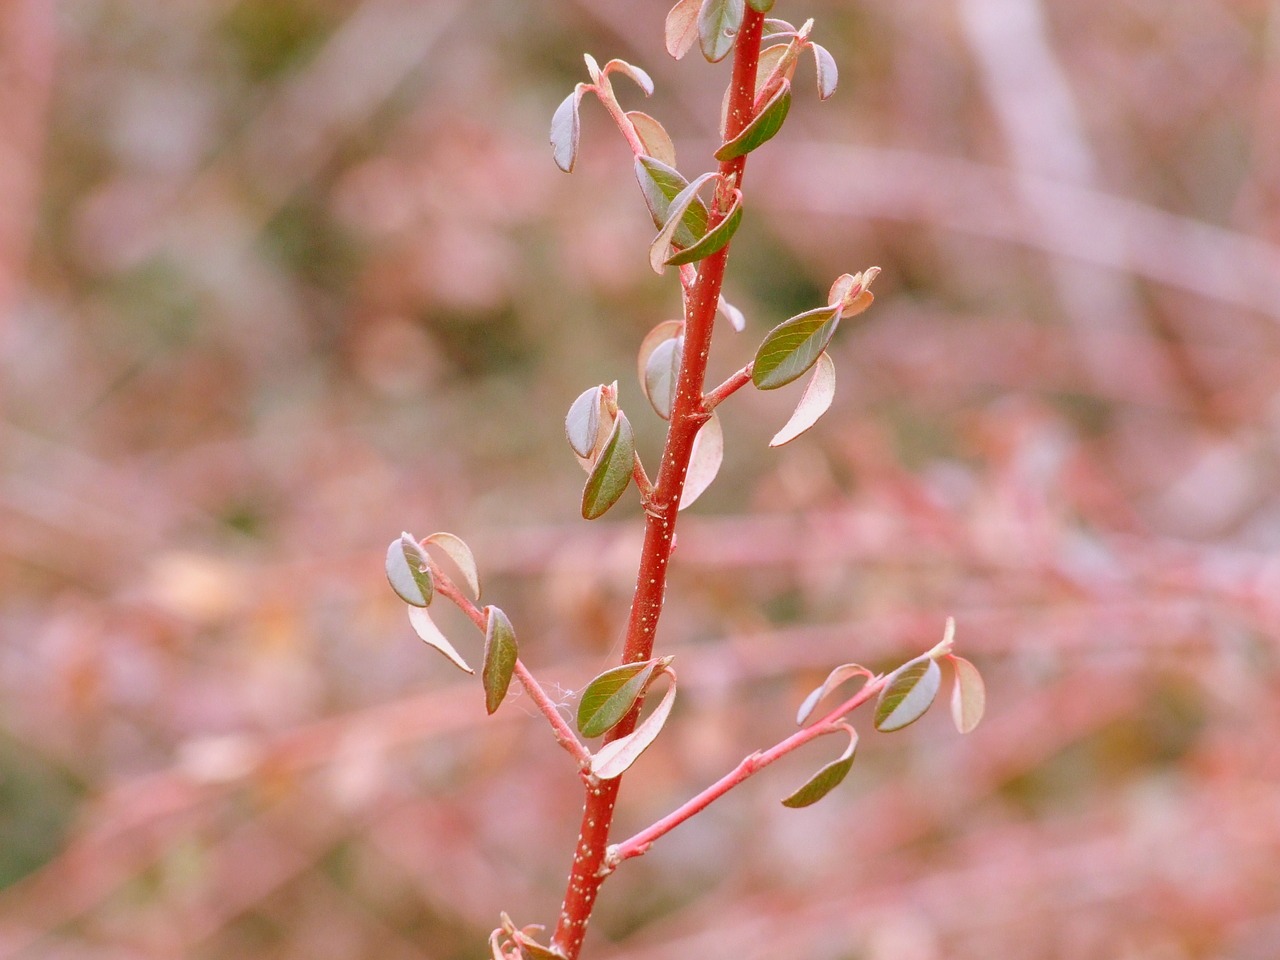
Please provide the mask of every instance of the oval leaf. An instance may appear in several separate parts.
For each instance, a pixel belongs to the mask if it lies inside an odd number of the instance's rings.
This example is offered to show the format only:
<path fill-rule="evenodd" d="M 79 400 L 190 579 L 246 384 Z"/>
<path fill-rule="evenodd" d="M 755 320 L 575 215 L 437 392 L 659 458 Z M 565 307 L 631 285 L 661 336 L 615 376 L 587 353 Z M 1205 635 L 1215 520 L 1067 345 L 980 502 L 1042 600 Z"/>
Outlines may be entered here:
<path fill-rule="evenodd" d="M 698 19 L 698 32 L 704 57 L 710 62 L 718 62 L 728 54 L 734 45 L 745 12 L 743 0 L 703 0 Z"/>
<path fill-rule="evenodd" d="M 663 341 L 650 354 L 645 370 L 644 391 L 656 413 L 665 420 L 669 420 L 676 395 L 681 364 L 681 355 L 684 343 L 683 335 Z"/>
<path fill-rule="evenodd" d="M 956 727 L 960 733 L 968 733 L 975 729 L 982 718 L 985 708 L 985 684 L 977 668 L 970 662 L 964 658 L 952 655 L 948 658 L 955 671 L 955 685 L 953 689 L 951 704 L 952 717 Z"/>
<path fill-rule="evenodd" d="M 717 415 L 713 412 L 710 418 L 700 429 L 694 440 L 678 510 L 683 510 L 694 503 L 710 485 L 717 475 L 723 460 L 723 431 Z"/>
<path fill-rule="evenodd" d="M 697 198 L 697 191 L 710 180 L 720 176 L 715 171 L 701 175 L 681 190 L 671 201 L 667 211 L 667 218 L 649 247 L 649 259 L 652 269 L 660 275 L 664 272 L 666 260 L 671 253 L 671 249 L 677 231 L 682 225 L 684 215 Z"/>
<path fill-rule="evenodd" d="M 639 382 L 643 388 L 646 380 L 646 372 L 649 360 L 654 350 L 663 342 L 682 335 L 684 327 L 683 320 L 667 320 L 658 324 L 645 336 L 638 351 L 637 366 Z"/>
<path fill-rule="evenodd" d="M 911 661 L 901 667 L 890 676 L 877 701 L 874 722 L 877 729 L 883 732 L 892 732 L 906 727 L 924 714 L 932 703 L 940 685 L 941 671 L 935 660 L 926 656 Z"/>
<path fill-rule="evenodd" d="M 508 690 L 518 657 L 518 648 L 513 628 L 508 618 L 500 608 L 491 605 L 486 608 L 487 618 L 484 658 L 481 675 L 485 693 L 487 713 L 492 714 L 498 709 Z"/>
<path fill-rule="evenodd" d="M 608 670 L 594 678 L 583 692 L 577 711 L 577 725 L 584 737 L 590 738 L 600 736 L 616 725 L 629 712 L 648 684 L 659 661 L 655 660 L 629 663 Z"/>
<path fill-rule="evenodd" d="M 661 228 L 667 221 L 667 216 L 671 201 L 687 187 L 688 181 L 676 170 L 655 157 L 638 156 L 635 163 L 635 173 L 656 228 Z M 707 230 L 708 212 L 701 199 L 696 199 L 685 212 L 680 228 L 676 231 L 674 242 L 682 246 L 690 245 Z"/>
<path fill-rule="evenodd" d="M 669 716 L 676 695 L 676 676 L 669 668 L 666 672 L 671 676 L 671 686 L 656 709 L 638 725 L 634 732 L 604 745 L 594 755 L 591 762 L 591 772 L 601 779 L 607 780 L 618 777 L 628 769 L 657 736 Z"/>
<path fill-rule="evenodd" d="M 629 111 L 626 115 L 631 122 L 647 154 L 672 167 L 676 164 L 675 147 L 669 135 L 660 122 L 642 111 Z"/>
<path fill-rule="evenodd" d="M 717 160 L 727 161 L 751 152 L 776 135 L 785 120 L 791 104 L 790 82 L 784 79 L 778 90 L 739 134 L 719 148 L 714 155 Z"/>
<path fill-rule="evenodd" d="M 611 73 L 620 73 L 625 75 L 635 82 L 642 90 L 646 97 L 651 96 L 654 91 L 653 81 L 647 72 L 640 68 L 620 59 L 612 59 L 606 63 L 603 72 L 606 76 Z"/>
<path fill-rule="evenodd" d="M 770 331 L 758 349 L 753 363 L 752 381 L 759 390 L 776 389 L 800 377 L 819 359 L 839 324 L 838 307 L 824 306 L 788 319 Z"/>
<path fill-rule="evenodd" d="M 582 516 L 589 520 L 599 518 L 619 499 L 629 484 L 633 475 L 635 447 L 632 428 L 624 414 L 620 410 L 611 432 L 594 465 L 584 488 L 582 503 Z"/>
<path fill-rule="evenodd" d="M 557 166 L 566 173 L 571 172 L 576 162 L 580 137 L 579 104 L 586 88 L 584 84 L 578 83 L 571 94 L 562 101 L 553 115 L 550 133 L 550 141 L 553 151 L 553 158 Z"/>
<path fill-rule="evenodd" d="M 426 608 L 418 607 L 410 607 L 408 613 L 410 622 L 414 630 L 422 640 L 439 651 L 459 668 L 473 675 L 474 671 L 439 630 L 431 619 Z"/>
<path fill-rule="evenodd" d="M 698 37 L 698 16 L 702 0 L 679 0 L 668 13 L 665 22 L 664 40 L 667 52 L 675 59 L 680 60 L 691 48 Z"/>
<path fill-rule="evenodd" d="M 425 543 L 437 546 L 445 552 L 461 572 L 474 598 L 478 600 L 481 590 L 477 566 L 472 552 L 467 544 L 460 538 L 448 532 L 437 532 L 426 538 Z"/>
<path fill-rule="evenodd" d="M 835 91 L 838 81 L 838 69 L 835 61 L 831 54 L 819 44 L 810 43 L 815 59 L 817 88 L 821 100 L 828 100 Z"/>
<path fill-rule="evenodd" d="M 434 591 L 429 558 L 411 534 L 405 532 L 388 546 L 385 564 L 386 574 L 391 587 L 402 600 L 415 607 L 426 607 L 432 602 Z"/>
<path fill-rule="evenodd" d="M 798 726 L 803 725 L 810 717 L 821 701 L 832 691 L 849 679 L 860 675 L 869 679 L 874 675 L 863 666 L 855 663 L 850 663 L 839 666 L 832 670 L 824 682 L 807 696 L 798 711 L 796 721 Z"/>
<path fill-rule="evenodd" d="M 824 797 L 844 780 L 853 764 L 859 737 L 854 729 L 844 723 L 839 726 L 850 736 L 850 742 L 843 754 L 836 760 L 824 766 L 808 781 L 791 795 L 781 801 L 784 806 L 798 808 L 813 804 Z"/>
<path fill-rule="evenodd" d="M 835 391 L 835 367 L 827 353 L 823 351 L 815 365 L 814 372 L 791 417 L 781 430 L 770 441 L 770 447 L 776 447 L 789 442 L 812 427 L 831 405 Z"/>
<path fill-rule="evenodd" d="M 567 439 L 575 453 L 581 458 L 590 458 L 594 454 L 599 424 L 599 412 L 602 387 L 598 385 L 585 391 L 577 397 L 571 406 L 566 417 L 565 427 Z"/>
<path fill-rule="evenodd" d="M 735 189 L 732 206 L 724 218 L 691 246 L 667 258 L 665 264 L 676 266 L 702 260 L 721 250 L 729 243 L 740 224 L 742 217 L 742 192 Z"/>
<path fill-rule="evenodd" d="M 745 329 L 746 321 L 742 311 L 731 304 L 721 295 L 718 300 L 717 308 L 719 312 L 727 318 L 736 332 L 741 332 Z"/>

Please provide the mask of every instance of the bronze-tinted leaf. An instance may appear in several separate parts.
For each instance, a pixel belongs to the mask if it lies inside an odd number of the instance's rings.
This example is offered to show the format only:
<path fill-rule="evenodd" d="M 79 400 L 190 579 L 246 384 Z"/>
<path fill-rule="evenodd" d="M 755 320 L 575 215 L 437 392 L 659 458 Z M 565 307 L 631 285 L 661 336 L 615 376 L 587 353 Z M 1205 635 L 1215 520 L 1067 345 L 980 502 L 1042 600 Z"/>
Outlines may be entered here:
<path fill-rule="evenodd" d="M 426 538 L 425 543 L 436 546 L 443 550 L 458 568 L 472 593 L 473 597 L 478 600 L 481 592 L 478 570 L 473 553 L 465 541 L 453 534 L 446 532 L 437 532 Z"/>
<path fill-rule="evenodd" d="M 703 0 L 679 0 L 666 15 L 664 37 L 666 50 L 672 57 L 678 60 L 682 58 L 698 39 L 699 12 Z"/>
<path fill-rule="evenodd" d="M 642 89 L 646 97 L 651 96 L 654 91 L 653 81 L 647 72 L 640 68 L 620 59 L 613 59 L 607 62 L 603 70 L 604 74 L 620 73 L 630 78 Z"/>
<path fill-rule="evenodd" d="M 430 562 L 425 552 L 412 535 L 406 532 L 389 545 L 385 562 L 386 576 L 395 593 L 404 601 L 416 607 L 426 607 L 433 601 L 434 585 L 430 569 Z"/>
<path fill-rule="evenodd" d="M 979 671 L 972 663 L 961 657 L 953 655 L 947 658 L 955 671 L 955 685 L 953 689 L 951 704 L 952 717 L 956 727 L 960 733 L 969 733 L 980 723 L 985 710 L 985 684 Z"/>
<path fill-rule="evenodd" d="M 807 721 L 824 698 L 832 691 L 848 680 L 856 676 L 863 676 L 869 679 L 873 676 L 871 672 L 861 665 L 854 663 L 847 663 L 839 666 L 832 670 L 824 682 L 807 696 L 798 711 L 796 719 L 797 726 L 802 725 Z"/>
<path fill-rule="evenodd" d="M 492 714 L 498 709 L 508 690 L 518 657 L 518 649 L 514 631 L 509 619 L 501 609 L 492 605 L 486 608 L 487 619 L 483 666 L 481 676 L 485 692 L 487 713 Z"/>
<path fill-rule="evenodd" d="M 722 426 L 717 415 L 713 412 L 708 420 L 704 423 L 695 437 L 678 509 L 683 510 L 695 502 L 716 478 L 723 461 L 724 443 Z"/>
<path fill-rule="evenodd" d="M 649 115 L 640 111 L 630 111 L 625 114 L 631 122 L 647 154 L 674 168 L 676 164 L 675 147 L 669 135 L 661 123 Z"/>
<path fill-rule="evenodd" d="M 439 630 L 431 619 L 427 609 L 422 607 L 409 607 L 408 611 L 410 623 L 417 634 L 423 641 L 436 649 L 450 660 L 454 665 L 468 673 L 474 673 L 474 671 Z"/>
<path fill-rule="evenodd" d="M 625 415 L 620 410 L 611 432 L 592 469 L 584 488 L 582 503 L 582 516 L 589 520 L 602 516 L 622 495 L 631 481 L 633 472 L 635 451 L 633 429 Z"/>
<path fill-rule="evenodd" d="M 819 357 L 814 367 L 814 372 L 792 415 L 784 426 L 770 441 L 770 447 L 776 447 L 791 441 L 812 427 L 831 405 L 835 391 L 835 367 L 825 350 Z"/>

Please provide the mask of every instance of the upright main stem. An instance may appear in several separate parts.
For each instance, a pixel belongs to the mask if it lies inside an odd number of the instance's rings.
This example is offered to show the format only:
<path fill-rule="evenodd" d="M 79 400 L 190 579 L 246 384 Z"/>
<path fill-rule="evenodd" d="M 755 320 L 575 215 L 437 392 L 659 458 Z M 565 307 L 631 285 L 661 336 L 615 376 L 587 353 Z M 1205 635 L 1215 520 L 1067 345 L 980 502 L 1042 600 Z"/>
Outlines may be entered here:
<path fill-rule="evenodd" d="M 686 300 L 685 335 L 680 374 L 667 437 L 650 510 L 646 512 L 646 531 L 626 637 L 623 663 L 650 659 L 664 598 L 668 566 L 674 540 L 677 513 L 696 433 L 710 416 L 703 399 L 707 361 L 728 252 L 727 247 L 701 262 L 698 276 Z M 603 867 L 621 777 L 603 781 L 588 778 L 582 823 L 564 899 L 552 943 L 570 960 L 577 960 L 601 883 L 608 873 Z M 748 7 L 736 42 L 726 134 L 732 140 L 751 119 L 764 16 Z M 720 164 L 721 175 L 740 188 L 746 156 Z M 626 735 L 634 730 L 640 703 L 607 735 L 610 741 Z M 720 219 L 718 204 L 713 204 L 710 228 Z"/>

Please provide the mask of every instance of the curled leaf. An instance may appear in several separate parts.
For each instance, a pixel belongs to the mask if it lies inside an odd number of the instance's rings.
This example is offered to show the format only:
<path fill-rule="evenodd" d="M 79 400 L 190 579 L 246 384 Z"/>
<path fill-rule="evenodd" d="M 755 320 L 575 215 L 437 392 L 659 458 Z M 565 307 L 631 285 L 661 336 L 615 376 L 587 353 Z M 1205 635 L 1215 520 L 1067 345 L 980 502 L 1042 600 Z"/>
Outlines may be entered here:
<path fill-rule="evenodd" d="M 655 349 L 663 342 L 682 335 L 685 323 L 681 320 L 668 320 L 659 323 L 646 334 L 640 346 L 637 357 L 637 367 L 639 382 L 643 386 L 646 380 L 646 372 L 650 357 Z"/>
<path fill-rule="evenodd" d="M 477 566 L 472 551 L 462 539 L 448 532 L 437 532 L 426 538 L 424 544 L 435 545 L 445 552 L 461 572 L 474 598 L 479 599 L 481 590 Z"/>
<path fill-rule="evenodd" d="M 698 32 L 704 57 L 710 62 L 719 62 L 733 49 L 745 12 L 743 0 L 703 0 L 698 17 Z"/>
<path fill-rule="evenodd" d="M 655 669 L 666 666 L 670 661 L 668 657 L 624 664 L 601 673 L 588 684 L 579 702 L 577 713 L 577 725 L 584 737 L 590 738 L 602 735 L 622 720 L 645 690 L 652 679 Z"/>
<path fill-rule="evenodd" d="M 817 361 L 827 346 L 839 323 L 838 307 L 824 306 L 790 318 L 770 331 L 758 349 L 753 363 L 752 380 L 758 389 L 776 389 L 800 377 Z"/>
<path fill-rule="evenodd" d="M 672 167 L 676 165 L 675 147 L 669 135 L 661 123 L 649 115 L 640 111 L 630 111 L 625 114 L 631 122 L 647 154 Z"/>
<path fill-rule="evenodd" d="M 680 265 L 702 260 L 721 250 L 729 243 L 740 224 L 742 217 L 742 194 L 740 190 L 735 189 L 731 207 L 726 216 L 692 245 L 668 257 L 665 262 L 668 265 Z"/>
<path fill-rule="evenodd" d="M 936 661 L 926 655 L 908 662 L 891 674 L 877 701 L 874 721 L 876 728 L 882 732 L 891 732 L 904 728 L 918 719 L 928 710 L 936 695 L 940 684 L 941 672 Z"/>
<path fill-rule="evenodd" d="M 553 158 L 557 166 L 566 173 L 571 172 L 576 162 L 580 137 L 579 104 L 588 85 L 580 83 L 575 86 L 574 91 L 563 100 L 553 115 L 550 133 L 550 141 L 553 151 Z"/>
<path fill-rule="evenodd" d="M 509 619 L 500 608 L 491 605 L 486 608 L 487 618 L 483 665 L 481 675 L 486 698 L 487 713 L 492 714 L 498 709 L 508 690 L 518 657 L 518 649 L 514 631 Z"/>
<path fill-rule="evenodd" d="M 600 403 L 603 386 L 599 385 L 586 390 L 575 399 L 568 412 L 565 423 L 566 435 L 571 447 L 580 458 L 590 458 L 594 455 L 600 418 Z"/>
<path fill-rule="evenodd" d="M 825 350 L 819 357 L 814 367 L 814 372 L 789 420 L 770 442 L 770 447 L 776 447 L 791 441 L 812 427 L 831 405 L 835 391 L 835 367 Z"/>
<path fill-rule="evenodd" d="M 627 770 L 659 734 L 669 715 L 674 702 L 677 686 L 675 673 L 668 668 L 663 668 L 671 678 L 671 686 L 656 709 L 638 725 L 631 734 L 605 744 L 596 752 L 591 761 L 591 772 L 601 779 L 606 780 L 616 778 Z"/>
<path fill-rule="evenodd" d="M 407 603 L 415 607 L 427 607 L 434 597 L 434 585 L 430 569 L 430 562 L 425 552 L 411 534 L 405 532 L 388 546 L 385 564 L 386 575 L 394 592 Z"/>
<path fill-rule="evenodd" d="M 859 737 L 855 730 L 847 724 L 839 724 L 840 728 L 849 735 L 849 744 L 841 756 L 823 767 L 808 781 L 788 797 L 781 801 L 784 806 L 798 808 L 813 804 L 824 797 L 844 780 L 853 764 Z"/>
<path fill-rule="evenodd" d="M 668 53 L 677 60 L 681 59 L 693 45 L 698 38 L 699 11 L 703 0 L 679 0 L 666 15 L 664 34 L 665 46 Z"/>
<path fill-rule="evenodd" d="M 439 630 L 431 619 L 426 608 L 420 607 L 410 607 L 408 611 L 409 621 L 417 635 L 425 642 L 439 651 L 457 667 L 468 673 L 474 674 L 474 671 Z"/>
<path fill-rule="evenodd" d="M 678 336 L 662 342 L 652 351 L 646 364 L 643 386 L 646 395 L 657 414 L 664 419 L 669 420 L 676 396 L 681 365 L 681 357 L 684 344 L 684 336 Z"/>
<path fill-rule="evenodd" d="M 688 182 L 679 172 L 656 157 L 638 156 L 635 163 L 635 173 L 656 228 L 661 228 L 667 221 L 671 201 L 688 186 Z M 674 236 L 674 242 L 682 246 L 688 246 L 705 233 L 708 220 L 708 211 L 701 200 L 695 198 L 683 215 L 681 224 Z"/>
<path fill-rule="evenodd" d="M 869 679 L 874 675 L 862 665 L 854 663 L 847 663 L 839 666 L 832 670 L 824 682 L 807 696 L 798 711 L 796 719 L 797 726 L 802 726 L 811 716 L 819 704 L 829 693 L 848 680 L 856 676 L 863 676 Z"/>
<path fill-rule="evenodd" d="M 713 412 L 710 418 L 702 425 L 694 440 L 678 510 L 683 510 L 694 503 L 710 485 L 718 473 L 722 463 L 724 447 L 723 432 L 718 416 Z"/>
<path fill-rule="evenodd" d="M 682 189 L 671 201 L 666 214 L 666 219 L 651 244 L 649 250 L 649 261 L 654 272 L 660 275 L 664 273 L 666 260 L 671 254 L 671 250 L 677 231 L 683 224 L 684 215 L 694 204 L 697 199 L 697 191 L 709 181 L 720 176 L 715 171 L 701 175 Z"/>
<path fill-rule="evenodd" d="M 742 156 L 754 150 L 777 134 L 781 127 L 789 111 L 791 100 L 790 82 L 784 79 L 778 90 L 739 134 L 721 146 L 714 155 L 716 159 L 723 162 Z"/>
<path fill-rule="evenodd" d="M 810 47 L 814 54 L 816 70 L 816 81 L 820 99 L 825 101 L 831 97 L 835 91 L 838 81 L 838 69 L 835 61 L 831 54 L 822 46 L 811 42 Z"/>
<path fill-rule="evenodd" d="M 736 332 L 742 332 L 745 328 L 746 323 L 745 318 L 741 310 L 731 304 L 721 295 L 718 300 L 717 308 L 720 313 L 728 319 L 731 325 Z"/>
<path fill-rule="evenodd" d="M 968 733 L 975 729 L 982 718 L 985 708 L 985 684 L 979 671 L 972 663 L 961 657 L 952 655 L 947 658 L 955 671 L 955 683 L 952 694 L 951 709 L 954 723 L 960 733 Z"/>
<path fill-rule="evenodd" d="M 641 68 L 620 59 L 613 59 L 608 61 L 603 69 L 603 74 L 620 73 L 629 77 L 642 89 L 646 97 L 651 96 L 654 91 L 654 84 L 649 74 Z"/>
<path fill-rule="evenodd" d="M 582 503 L 582 516 L 590 521 L 602 515 L 619 499 L 630 483 L 633 472 L 635 451 L 633 430 L 625 414 L 619 411 L 611 432 L 594 465 L 584 488 Z"/>

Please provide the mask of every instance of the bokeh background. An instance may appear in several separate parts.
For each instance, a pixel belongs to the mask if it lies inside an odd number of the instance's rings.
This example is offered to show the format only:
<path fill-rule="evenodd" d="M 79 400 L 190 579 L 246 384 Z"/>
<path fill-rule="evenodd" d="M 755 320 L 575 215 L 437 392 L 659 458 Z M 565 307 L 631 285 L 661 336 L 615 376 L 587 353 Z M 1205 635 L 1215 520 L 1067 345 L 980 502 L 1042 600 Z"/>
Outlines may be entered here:
<path fill-rule="evenodd" d="M 651 462 L 662 436 L 635 383 L 634 351 L 646 330 L 679 310 L 675 283 L 647 269 L 648 222 L 621 139 L 590 100 L 575 175 L 555 170 L 546 141 L 550 112 L 583 72 L 581 51 L 637 62 L 658 82 L 651 102 L 619 80 L 625 105 L 655 113 L 674 135 L 686 175 L 707 170 L 727 65 L 667 58 L 660 35 L 667 4 L 620 0 L 10 0 L 0 5 L 0 950 L 3 960 L 460 960 L 481 957 L 501 909 L 523 924 L 554 919 L 581 808 L 577 780 L 541 722 L 518 696 L 486 719 L 479 686 L 415 640 L 382 575 L 382 550 L 401 530 L 458 532 L 476 549 L 490 599 L 513 617 L 526 659 L 564 704 L 618 653 L 641 529 L 634 492 L 599 523 L 576 518 L 582 475 L 562 437 L 562 413 L 584 387 L 616 378 Z M 766 448 L 800 390 L 740 394 L 724 407 L 727 459 L 718 483 L 684 516 L 660 649 L 677 655 L 683 691 L 666 734 L 628 776 L 617 829 L 632 833 L 791 728 L 796 704 L 838 662 L 890 667 L 935 643 L 948 613 L 989 683 L 989 719 L 962 739 L 941 709 L 900 735 L 865 733 L 854 773 L 838 792 L 804 812 L 777 803 L 833 752 L 824 742 L 767 771 L 625 867 L 605 887 L 587 947 L 598 960 L 1076 958 L 1271 960 L 1280 948 L 1280 486 L 1280 3 L 1266 0 L 779 0 L 777 14 L 815 27 L 842 67 L 837 97 L 818 104 L 807 61 L 784 133 L 753 156 L 726 292 L 748 317 L 747 333 L 719 332 L 713 374 L 740 367 L 769 326 L 819 303 L 836 274 L 880 264 L 876 306 L 837 335 L 838 399 L 820 426 L 781 451 Z M 472 659 L 480 638 L 449 610 L 439 622 Z"/>

